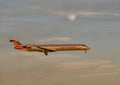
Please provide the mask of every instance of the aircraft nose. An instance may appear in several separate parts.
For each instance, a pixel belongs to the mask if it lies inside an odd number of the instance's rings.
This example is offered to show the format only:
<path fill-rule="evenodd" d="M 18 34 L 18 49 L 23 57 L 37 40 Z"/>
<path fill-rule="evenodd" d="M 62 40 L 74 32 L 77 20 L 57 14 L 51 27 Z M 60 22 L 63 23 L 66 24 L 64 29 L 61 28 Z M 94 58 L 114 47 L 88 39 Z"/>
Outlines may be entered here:
<path fill-rule="evenodd" d="M 86 46 L 82 47 L 86 50 L 90 50 L 90 47 Z"/>

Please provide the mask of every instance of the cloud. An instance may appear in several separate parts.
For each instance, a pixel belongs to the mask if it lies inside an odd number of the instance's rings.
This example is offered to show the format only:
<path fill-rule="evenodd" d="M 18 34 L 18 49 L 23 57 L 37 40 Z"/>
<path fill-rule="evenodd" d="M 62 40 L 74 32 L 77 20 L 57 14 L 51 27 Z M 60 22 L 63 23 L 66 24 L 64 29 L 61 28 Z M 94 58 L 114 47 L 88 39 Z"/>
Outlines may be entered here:
<path fill-rule="evenodd" d="M 120 15 L 120 13 L 116 11 L 117 12 L 107 11 L 101 11 L 97 10 L 99 11 L 94 11 L 86 9 L 81 10 L 69 11 L 62 10 L 58 10 L 57 12 L 57 10 L 52 12 L 52 14 L 61 16 L 65 16 L 73 14 L 77 16 L 91 17 L 96 16 L 110 16 L 119 17 Z"/>
<path fill-rule="evenodd" d="M 50 38 L 42 39 L 39 41 L 37 42 L 40 43 L 49 43 L 58 42 L 56 43 L 67 42 L 71 40 L 71 38 L 69 37 L 52 37 Z"/>
<path fill-rule="evenodd" d="M 99 73 L 94 73 L 82 74 L 81 77 L 92 77 L 103 76 L 116 75 L 120 74 L 119 72 L 97 72 Z"/>
<path fill-rule="evenodd" d="M 81 33 L 81 36 L 87 37 L 88 39 L 92 41 L 96 40 L 100 40 L 103 39 L 101 40 L 108 38 L 112 38 L 112 36 L 115 36 L 120 34 L 120 31 L 115 29 L 114 30 L 110 29 L 113 27 L 109 28 L 106 28 L 102 27 L 100 31 L 100 29 L 96 30 L 92 30 L 88 32 L 84 33 Z"/>
<path fill-rule="evenodd" d="M 59 63 L 58 68 L 60 70 L 63 72 L 74 73 L 80 73 L 80 75 L 77 75 L 83 78 L 84 77 L 91 77 L 104 76 L 115 75 L 120 74 L 118 71 L 112 69 L 116 69 L 117 66 L 112 63 L 111 61 L 103 60 L 88 61 L 86 60 L 87 61 L 82 60 L 84 61 L 72 61 Z"/>
<path fill-rule="evenodd" d="M 119 4 L 120 2 L 118 1 L 114 1 L 114 2 L 112 1 L 105 3 L 105 1 L 93 1 L 95 2 L 91 1 L 94 3 L 88 3 L 87 1 L 83 2 L 85 1 L 82 2 L 82 1 L 75 2 L 77 1 L 72 2 L 70 1 L 52 2 L 52 3 L 48 1 L 48 3 L 42 2 L 42 5 L 41 2 L 31 3 L 32 4 L 28 5 L 28 9 L 36 11 L 42 11 L 48 13 L 57 15 L 62 16 L 66 16 L 70 14 L 76 14 L 78 16 L 88 16 L 86 17 L 91 16 L 102 15 L 106 15 L 119 16 L 120 16 L 120 12 L 118 8 L 119 8 Z"/>
<path fill-rule="evenodd" d="M 67 62 L 59 64 L 60 69 L 67 70 L 77 70 L 90 69 L 88 70 L 93 69 L 102 69 L 113 68 L 117 66 L 113 65 L 111 61 L 98 60 L 96 61 L 92 62 L 94 61 L 81 61 L 75 62 L 77 61 L 73 62 Z"/>
<path fill-rule="evenodd" d="M 17 52 L 10 52 L 10 55 L 19 56 L 27 56 L 25 57 L 30 56 L 37 56 L 35 57 L 39 56 L 42 56 L 42 51 L 41 53 L 39 52 L 32 52 L 24 51 L 21 51 Z"/>
<path fill-rule="evenodd" d="M 95 16 L 117 16 L 115 17 L 120 16 L 120 13 L 115 12 L 117 13 L 107 12 L 101 12 L 97 11 L 99 12 L 91 11 L 79 11 L 75 13 L 79 16 L 84 16 L 88 17 L 92 16 L 90 17 Z"/>
<path fill-rule="evenodd" d="M 42 1 L 36 0 L 32 1 L 30 0 L 26 0 L 22 2 L 24 2 L 24 4 L 22 3 L 19 3 L 22 5 L 15 5 L 11 4 L 7 5 L 6 4 L 1 6 L 0 11 L 1 14 L 2 12 L 2 15 L 0 15 L 1 18 L 15 17 L 22 16 L 32 16 L 33 14 L 37 15 L 36 14 L 42 15 L 43 14 L 57 15 L 60 16 L 64 16 L 68 17 L 68 15 L 73 14 L 77 16 L 75 17 L 80 16 L 88 17 L 99 16 L 109 16 L 107 15 L 111 16 L 115 16 L 119 17 L 120 15 L 120 10 L 119 12 L 120 4 L 119 6 L 120 2 L 120 1 L 116 0 L 112 1 L 110 1 L 106 3 L 106 1 L 91 1 L 93 0 L 87 1 L 73 1 L 75 2 L 69 1 L 48 1 L 50 0 Z M 70 18 L 67 19 L 71 20 Z M 75 21 L 75 18 L 74 19 Z"/>
<path fill-rule="evenodd" d="M 21 51 L 17 50 L 19 51 L 15 50 L 10 52 L 9 51 L 8 55 L 15 56 L 19 57 L 17 56 L 25 57 L 34 57 L 36 60 L 36 58 L 43 59 L 55 59 L 53 58 L 58 59 L 56 58 L 60 59 L 58 58 L 67 59 L 65 58 L 73 59 L 75 55 L 75 54 L 68 53 L 66 52 L 61 52 L 63 53 L 59 52 L 49 52 L 47 57 L 43 52 L 31 52 L 25 51 Z M 48 56 L 49 56 L 49 57 L 48 58 Z"/>

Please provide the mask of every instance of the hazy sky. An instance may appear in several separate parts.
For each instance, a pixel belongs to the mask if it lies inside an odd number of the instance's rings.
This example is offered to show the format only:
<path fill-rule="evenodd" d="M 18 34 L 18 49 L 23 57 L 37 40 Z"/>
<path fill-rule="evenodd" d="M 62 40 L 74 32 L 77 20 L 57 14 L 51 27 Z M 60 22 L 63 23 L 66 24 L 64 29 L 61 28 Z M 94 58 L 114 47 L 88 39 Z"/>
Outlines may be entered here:
<path fill-rule="evenodd" d="M 119 63 L 120 57 L 120 16 L 120 0 L 0 0 L 0 59 L 0 85 L 81 85 L 79 84 L 86 85 L 120 85 L 120 61 Z M 58 43 L 79 43 L 88 45 L 92 49 L 86 53 L 88 54 L 84 54 L 84 52 L 75 51 L 71 52 L 58 52 L 50 53 L 46 57 L 43 53 L 31 52 L 27 52 L 15 50 L 9 40 L 15 38 L 24 44 L 33 43 L 39 44 Z"/>

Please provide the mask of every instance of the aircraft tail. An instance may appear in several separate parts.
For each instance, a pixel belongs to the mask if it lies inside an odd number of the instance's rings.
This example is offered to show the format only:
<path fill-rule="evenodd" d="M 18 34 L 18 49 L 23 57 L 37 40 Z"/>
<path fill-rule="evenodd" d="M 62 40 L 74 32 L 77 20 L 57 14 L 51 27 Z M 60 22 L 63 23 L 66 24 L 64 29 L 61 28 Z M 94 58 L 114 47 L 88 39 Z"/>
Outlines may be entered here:
<path fill-rule="evenodd" d="M 23 47 L 23 46 L 20 42 L 15 39 L 9 41 L 13 43 L 15 47 L 13 48 L 18 49 L 22 49 Z"/>

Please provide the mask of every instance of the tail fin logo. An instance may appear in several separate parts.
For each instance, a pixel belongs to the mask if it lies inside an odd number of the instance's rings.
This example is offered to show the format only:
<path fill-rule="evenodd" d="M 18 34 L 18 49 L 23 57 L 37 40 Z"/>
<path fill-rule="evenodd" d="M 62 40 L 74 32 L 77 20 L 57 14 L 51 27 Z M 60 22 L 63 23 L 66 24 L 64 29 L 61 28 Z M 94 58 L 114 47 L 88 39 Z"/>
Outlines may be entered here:
<path fill-rule="evenodd" d="M 15 39 L 9 41 L 12 42 L 14 45 L 16 49 L 22 49 L 23 47 L 21 43 Z"/>

